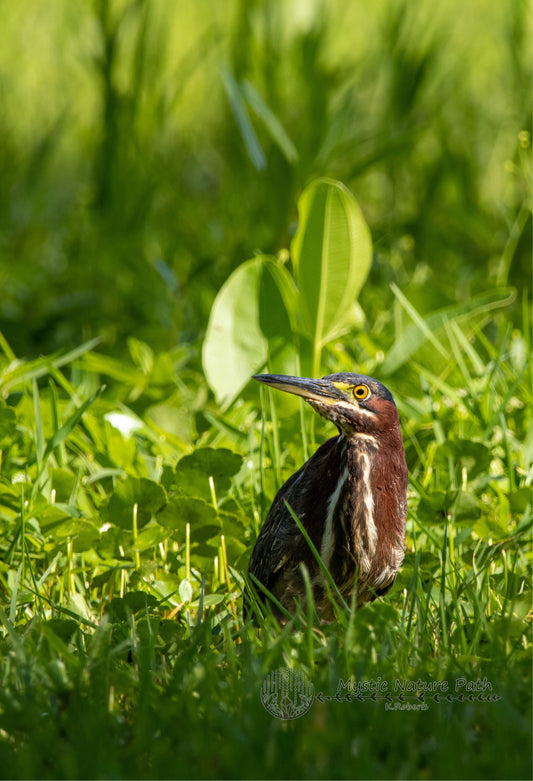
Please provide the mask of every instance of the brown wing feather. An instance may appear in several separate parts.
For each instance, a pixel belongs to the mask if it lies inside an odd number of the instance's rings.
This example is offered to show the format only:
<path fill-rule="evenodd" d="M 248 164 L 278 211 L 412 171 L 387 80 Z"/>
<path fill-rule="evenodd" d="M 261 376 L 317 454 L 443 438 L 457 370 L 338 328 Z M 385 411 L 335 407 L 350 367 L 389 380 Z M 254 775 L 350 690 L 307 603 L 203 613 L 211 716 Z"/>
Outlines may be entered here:
<path fill-rule="evenodd" d="M 298 569 L 300 562 L 304 561 L 311 570 L 316 566 L 313 555 L 286 506 L 286 501 L 301 521 L 314 543 L 319 549 L 321 539 L 331 476 L 338 470 L 338 455 L 336 446 L 339 438 L 335 437 L 323 444 L 309 460 L 296 472 L 290 477 L 277 493 L 259 535 L 250 559 L 248 570 L 276 596 L 282 596 L 278 592 L 284 590 L 285 574 Z M 323 491 L 320 481 L 324 480 Z"/>
<path fill-rule="evenodd" d="M 292 508 L 294 504 L 295 488 L 300 482 L 307 464 L 305 464 L 287 480 L 278 492 L 272 504 L 257 540 L 250 559 L 248 570 L 252 574 L 269 589 L 274 575 L 278 574 L 281 567 L 291 558 L 293 551 L 290 542 L 293 536 L 295 540 L 301 535 L 285 504 L 286 500 Z"/>

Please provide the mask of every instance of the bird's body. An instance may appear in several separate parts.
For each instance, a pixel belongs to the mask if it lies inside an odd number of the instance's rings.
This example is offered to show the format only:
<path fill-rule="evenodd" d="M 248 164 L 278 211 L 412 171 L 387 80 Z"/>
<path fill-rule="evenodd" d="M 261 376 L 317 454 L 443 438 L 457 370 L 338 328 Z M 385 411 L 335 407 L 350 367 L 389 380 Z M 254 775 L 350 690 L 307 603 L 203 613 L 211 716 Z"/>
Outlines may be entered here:
<path fill-rule="evenodd" d="M 269 374 L 256 377 L 262 382 L 302 396 L 322 415 L 336 424 L 340 434 L 324 443 L 306 463 L 286 481 L 276 496 L 258 538 L 249 563 L 249 570 L 290 613 L 294 612 L 296 602 L 305 599 L 305 586 L 300 564 L 305 565 L 310 576 L 316 610 L 320 618 L 327 621 L 333 619 L 333 609 L 325 584 L 326 578 L 307 542 L 298 528 L 287 505 L 301 522 L 344 598 L 349 602 L 356 587 L 358 607 L 385 593 L 392 585 L 402 561 L 406 511 L 407 472 L 397 410 L 391 395 L 385 387 L 371 378 L 353 374 L 337 374 L 317 381 Z"/>

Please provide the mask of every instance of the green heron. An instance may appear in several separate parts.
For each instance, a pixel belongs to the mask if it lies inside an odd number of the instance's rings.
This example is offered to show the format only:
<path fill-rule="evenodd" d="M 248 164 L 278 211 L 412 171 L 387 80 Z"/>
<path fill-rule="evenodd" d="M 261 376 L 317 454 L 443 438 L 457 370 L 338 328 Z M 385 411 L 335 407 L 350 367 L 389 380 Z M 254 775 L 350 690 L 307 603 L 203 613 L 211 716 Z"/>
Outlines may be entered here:
<path fill-rule="evenodd" d="M 337 373 L 317 380 L 283 375 L 258 375 L 253 378 L 271 387 L 301 396 L 323 417 L 335 424 L 339 433 L 321 445 L 312 457 L 290 477 L 277 493 L 255 545 L 248 570 L 290 613 L 294 613 L 297 601 L 305 603 L 305 586 L 301 564 L 305 565 L 309 574 L 317 613 L 321 620 L 330 621 L 335 616 L 327 593 L 326 578 L 311 549 L 294 520 L 291 510 L 301 522 L 342 595 L 349 603 L 355 587 L 357 607 L 386 593 L 393 584 L 404 556 L 404 538 L 406 514 L 407 469 L 397 409 L 390 391 L 379 381 L 361 374 Z M 274 614 L 281 618 L 280 612 L 273 606 Z"/>

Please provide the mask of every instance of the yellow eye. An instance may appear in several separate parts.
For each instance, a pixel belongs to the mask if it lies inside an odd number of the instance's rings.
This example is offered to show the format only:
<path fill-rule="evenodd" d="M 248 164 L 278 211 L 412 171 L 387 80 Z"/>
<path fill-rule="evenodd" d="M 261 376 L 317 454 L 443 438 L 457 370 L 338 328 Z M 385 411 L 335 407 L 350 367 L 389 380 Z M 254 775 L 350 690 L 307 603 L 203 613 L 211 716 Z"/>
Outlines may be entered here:
<path fill-rule="evenodd" d="M 363 400 L 367 398 L 370 394 L 370 390 L 367 385 L 361 384 L 353 387 L 353 393 L 354 397 L 358 400 Z"/>

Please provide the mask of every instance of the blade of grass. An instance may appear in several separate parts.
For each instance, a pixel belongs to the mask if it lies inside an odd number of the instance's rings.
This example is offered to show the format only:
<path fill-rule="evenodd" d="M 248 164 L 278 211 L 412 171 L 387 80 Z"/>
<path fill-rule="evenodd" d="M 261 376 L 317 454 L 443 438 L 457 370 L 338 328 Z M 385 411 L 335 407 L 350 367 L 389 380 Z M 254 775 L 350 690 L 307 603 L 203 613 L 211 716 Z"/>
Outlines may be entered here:
<path fill-rule="evenodd" d="M 42 461 L 45 462 L 48 457 L 56 447 L 65 441 L 82 417 L 85 412 L 103 392 L 107 386 L 103 385 L 94 393 L 74 412 L 63 426 L 55 432 L 45 448 Z"/>
<path fill-rule="evenodd" d="M 244 143 L 249 156 L 253 164 L 257 171 L 261 171 L 265 169 L 267 165 L 266 157 L 254 129 L 238 85 L 230 69 L 223 66 L 220 70 L 221 77 L 229 101 L 230 107 L 241 134 Z"/>
<path fill-rule="evenodd" d="M 255 586 L 257 586 L 261 592 L 265 595 L 286 618 L 292 619 L 292 615 L 279 601 L 269 590 L 264 584 L 259 581 L 257 577 L 252 573 L 248 573 L 248 578 L 251 579 Z M 262 603 L 257 603 L 260 608 Z"/>
<path fill-rule="evenodd" d="M 350 608 L 349 606 L 340 592 L 331 574 L 321 558 L 319 553 L 303 525 L 286 500 L 284 500 L 284 503 L 291 516 L 297 525 L 308 545 L 325 577 L 326 581 L 339 600 L 341 605 L 349 612 Z"/>
<path fill-rule="evenodd" d="M 11 390 L 18 385 L 41 378 L 49 373 L 51 368 L 59 368 L 63 366 L 71 364 L 80 357 L 92 350 L 102 342 L 102 337 L 97 337 L 62 355 L 52 355 L 26 362 L 16 362 L 16 366 L 10 365 L 3 370 L 0 374 L 0 386 L 4 393 Z"/>

